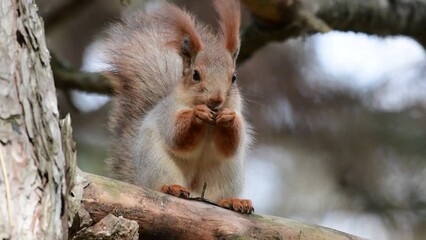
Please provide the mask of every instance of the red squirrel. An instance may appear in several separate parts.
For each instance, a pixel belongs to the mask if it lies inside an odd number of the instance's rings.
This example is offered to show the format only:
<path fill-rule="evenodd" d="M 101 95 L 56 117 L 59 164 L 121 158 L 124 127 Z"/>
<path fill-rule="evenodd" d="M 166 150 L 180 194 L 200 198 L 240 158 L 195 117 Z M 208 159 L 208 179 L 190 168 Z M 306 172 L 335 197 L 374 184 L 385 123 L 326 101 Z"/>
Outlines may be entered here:
<path fill-rule="evenodd" d="M 113 79 L 115 95 L 110 122 L 110 129 L 113 135 L 110 158 L 106 162 L 113 178 L 143 186 L 179 197 L 201 194 L 205 183 L 207 187 L 205 197 L 209 200 L 217 202 L 220 206 L 243 213 L 250 213 L 254 210 L 250 200 L 236 198 L 242 190 L 244 178 L 243 161 L 252 138 L 250 128 L 242 113 L 243 107 L 242 98 L 237 86 L 236 61 L 240 46 L 239 30 L 240 24 L 240 2 L 235 0 L 215 0 L 214 5 L 219 17 L 219 29 L 215 31 L 197 21 L 188 13 L 172 4 L 164 3 L 158 9 L 136 14 L 116 24 L 109 29 L 106 39 L 98 43 L 108 67 L 104 74 Z"/>

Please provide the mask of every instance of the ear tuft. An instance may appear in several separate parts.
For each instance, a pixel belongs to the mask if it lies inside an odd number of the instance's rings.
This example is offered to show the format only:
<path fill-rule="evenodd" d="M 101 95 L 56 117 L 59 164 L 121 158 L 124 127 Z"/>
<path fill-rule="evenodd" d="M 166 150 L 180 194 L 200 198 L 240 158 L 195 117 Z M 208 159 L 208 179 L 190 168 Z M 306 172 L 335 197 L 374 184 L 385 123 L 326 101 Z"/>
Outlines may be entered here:
<path fill-rule="evenodd" d="M 180 53 L 183 59 L 184 63 L 184 68 L 186 69 L 190 67 L 194 61 L 198 51 L 197 50 L 190 40 L 189 37 L 185 36 L 184 36 L 181 41 L 180 48 Z"/>
<path fill-rule="evenodd" d="M 214 3 L 215 8 L 219 15 L 220 19 L 220 30 L 222 34 L 222 41 L 224 41 L 225 48 L 230 52 L 235 60 L 237 56 L 239 51 L 240 43 L 239 31 L 241 14 L 240 11 L 240 4 L 239 0 L 215 0 Z"/>
<path fill-rule="evenodd" d="M 193 17 L 185 11 L 172 4 L 165 4 L 163 9 L 162 16 L 166 23 L 174 29 L 174 31 L 172 34 L 172 39 L 171 43 L 179 50 L 182 57 L 184 61 L 184 70 L 189 67 L 194 62 L 195 58 L 198 53 L 203 47 L 201 37 L 196 28 L 196 24 Z"/>

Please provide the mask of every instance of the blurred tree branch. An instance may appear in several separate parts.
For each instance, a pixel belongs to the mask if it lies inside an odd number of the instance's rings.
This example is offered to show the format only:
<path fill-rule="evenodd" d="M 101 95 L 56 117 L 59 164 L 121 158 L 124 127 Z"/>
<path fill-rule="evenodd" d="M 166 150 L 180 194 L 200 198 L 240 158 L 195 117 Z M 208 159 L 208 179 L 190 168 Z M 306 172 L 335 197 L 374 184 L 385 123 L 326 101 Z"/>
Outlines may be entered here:
<path fill-rule="evenodd" d="M 241 0 L 253 15 L 252 23 L 242 32 L 242 46 L 238 61 L 243 62 L 248 59 L 258 50 L 270 42 L 281 41 L 294 37 L 303 36 L 319 32 L 323 33 L 333 30 L 361 32 L 379 36 L 387 36 L 404 35 L 414 38 L 426 48 L 426 0 L 372 0 L 366 1 L 340 0 Z M 73 88 L 89 92 L 103 93 L 107 94 L 111 93 L 111 82 L 95 74 L 87 74 L 63 65 L 56 58 L 52 59 L 58 63 L 52 65 L 55 78 L 55 83 L 58 88 Z"/>
<path fill-rule="evenodd" d="M 360 32 L 373 35 L 382 36 L 386 36 L 405 35 L 413 38 L 426 48 L 426 0 L 370 0 L 366 1 L 360 0 L 269 0 L 241 0 L 253 15 L 254 19 L 251 24 L 247 27 L 243 33 L 243 46 L 240 53 L 239 60 L 243 61 L 251 57 L 252 54 L 271 41 L 283 41 L 290 38 L 321 32 L 325 32 L 332 30 Z"/>
<path fill-rule="evenodd" d="M 56 87 L 64 90 L 73 89 L 89 92 L 104 94 L 112 94 L 112 84 L 111 80 L 99 74 L 95 73 L 82 72 L 72 67 L 61 61 L 54 55 L 52 55 L 51 63 L 55 84 Z"/>

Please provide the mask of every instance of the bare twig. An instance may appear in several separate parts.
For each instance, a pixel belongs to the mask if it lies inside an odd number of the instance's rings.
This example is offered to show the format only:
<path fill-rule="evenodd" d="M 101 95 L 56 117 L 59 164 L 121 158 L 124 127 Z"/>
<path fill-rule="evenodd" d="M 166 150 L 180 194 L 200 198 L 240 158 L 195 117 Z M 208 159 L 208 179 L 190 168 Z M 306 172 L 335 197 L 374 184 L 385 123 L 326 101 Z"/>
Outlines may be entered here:
<path fill-rule="evenodd" d="M 206 189 L 207 187 L 207 182 L 205 182 L 203 186 L 201 197 L 204 198 Z"/>

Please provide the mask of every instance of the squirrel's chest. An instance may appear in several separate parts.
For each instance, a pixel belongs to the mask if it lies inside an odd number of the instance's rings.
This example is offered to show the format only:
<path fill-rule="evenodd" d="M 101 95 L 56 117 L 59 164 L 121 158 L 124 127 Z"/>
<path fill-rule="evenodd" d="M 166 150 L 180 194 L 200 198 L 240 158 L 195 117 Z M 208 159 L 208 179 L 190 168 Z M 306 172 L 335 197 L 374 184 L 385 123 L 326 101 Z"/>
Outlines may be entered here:
<path fill-rule="evenodd" d="M 175 161 L 185 179 L 187 187 L 191 189 L 191 193 L 200 194 L 204 183 L 206 183 L 211 194 L 213 191 L 219 192 L 220 185 L 223 185 L 222 181 L 224 181 L 223 174 L 229 170 L 226 166 L 232 161 L 221 154 L 218 150 L 215 139 L 217 133 L 215 127 L 216 126 L 209 126 L 202 138 L 200 138 L 195 147 L 190 151 L 180 156 Z"/>
<path fill-rule="evenodd" d="M 196 142 L 194 147 L 183 156 L 182 157 L 188 160 L 191 164 L 186 169 L 192 170 L 194 169 L 198 171 L 204 168 L 218 164 L 226 158 L 218 151 L 218 147 L 216 145 L 215 138 L 216 130 L 214 126 L 208 126 L 204 135 Z"/>
<path fill-rule="evenodd" d="M 182 166 L 181 168 L 188 181 L 188 187 L 193 191 L 200 190 L 200 192 L 202 188 L 202 184 L 206 181 L 206 178 L 210 178 L 217 179 L 221 177 L 214 178 L 210 175 L 215 175 L 217 171 L 216 170 L 225 162 L 222 155 L 217 151 L 217 147 L 215 145 L 214 136 L 215 132 L 213 127 L 206 134 L 203 139 L 201 139 L 197 146 L 193 151 L 190 158 L 186 162 L 186 166 Z M 209 188 L 213 187 L 212 185 L 211 187 L 212 181 L 209 181 Z"/>
<path fill-rule="evenodd" d="M 220 156 L 216 149 L 215 142 L 214 137 L 215 139 L 215 134 L 216 130 L 214 126 L 207 126 L 206 132 L 203 136 L 199 138 L 190 154 L 192 155 L 192 159 L 200 163 L 207 162 L 214 162 L 215 160 L 219 160 Z"/>

